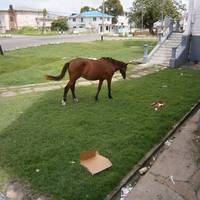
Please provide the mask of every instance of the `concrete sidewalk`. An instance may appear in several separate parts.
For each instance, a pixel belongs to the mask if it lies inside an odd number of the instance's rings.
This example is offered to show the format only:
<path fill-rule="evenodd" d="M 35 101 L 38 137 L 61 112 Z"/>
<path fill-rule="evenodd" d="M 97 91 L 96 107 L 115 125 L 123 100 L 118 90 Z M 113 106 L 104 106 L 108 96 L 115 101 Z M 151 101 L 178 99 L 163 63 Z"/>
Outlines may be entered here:
<path fill-rule="evenodd" d="M 65 87 L 68 81 L 69 80 L 66 80 L 57 82 L 53 81 L 44 83 L 32 84 L 17 86 L 13 86 L 1 87 L 0 85 L 0 98 L 3 97 L 11 97 L 19 95 L 23 95 L 34 92 L 43 92 L 47 91 L 60 89 Z M 154 73 L 160 70 L 164 69 L 164 67 L 160 66 L 139 65 L 139 66 L 134 67 L 131 71 L 127 72 L 127 79 L 129 79 L 138 78 L 149 74 Z M 88 81 L 82 78 L 80 78 L 77 82 L 76 86 L 86 86 L 99 83 L 97 82 L 99 81 Z M 117 73 L 113 76 L 112 82 L 117 81 L 122 79 L 121 74 Z"/>
<path fill-rule="evenodd" d="M 200 119 L 200 109 L 196 114 L 187 121 L 185 123 L 175 134 L 172 141 L 167 144 L 164 151 L 157 157 L 155 162 L 146 174 L 142 176 L 132 190 L 124 200 L 200 200 L 200 130 L 197 132 L 197 125 Z"/>

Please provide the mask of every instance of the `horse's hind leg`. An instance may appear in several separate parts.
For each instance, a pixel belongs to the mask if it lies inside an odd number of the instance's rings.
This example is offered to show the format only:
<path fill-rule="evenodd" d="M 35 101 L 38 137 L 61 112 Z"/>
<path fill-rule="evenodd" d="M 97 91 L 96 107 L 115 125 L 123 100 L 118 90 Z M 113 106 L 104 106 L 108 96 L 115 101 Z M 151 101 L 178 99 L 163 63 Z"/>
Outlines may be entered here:
<path fill-rule="evenodd" d="M 98 89 L 95 97 L 96 102 L 98 100 L 98 96 L 101 89 L 101 88 L 103 81 L 101 78 L 99 81 Z"/>
<path fill-rule="evenodd" d="M 64 93 L 62 101 L 62 105 L 66 105 L 67 95 L 67 94 L 69 90 L 73 84 L 74 83 L 70 80 L 64 89 Z"/>
<path fill-rule="evenodd" d="M 75 81 L 74 83 L 71 87 L 71 90 L 74 102 L 78 102 L 78 98 L 76 98 L 75 91 Z"/>

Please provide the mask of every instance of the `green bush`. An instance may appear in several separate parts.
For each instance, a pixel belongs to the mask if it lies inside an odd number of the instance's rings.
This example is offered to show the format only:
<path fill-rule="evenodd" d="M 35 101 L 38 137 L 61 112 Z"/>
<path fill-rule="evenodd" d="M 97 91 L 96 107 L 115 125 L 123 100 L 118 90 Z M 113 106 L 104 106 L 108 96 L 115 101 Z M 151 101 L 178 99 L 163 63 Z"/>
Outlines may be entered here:
<path fill-rule="evenodd" d="M 63 19 L 58 19 L 53 21 L 51 25 L 52 25 L 51 28 L 51 29 L 55 31 L 55 30 L 59 31 L 57 30 L 64 30 L 62 31 L 68 30 L 68 24 L 65 18 L 61 18 Z"/>

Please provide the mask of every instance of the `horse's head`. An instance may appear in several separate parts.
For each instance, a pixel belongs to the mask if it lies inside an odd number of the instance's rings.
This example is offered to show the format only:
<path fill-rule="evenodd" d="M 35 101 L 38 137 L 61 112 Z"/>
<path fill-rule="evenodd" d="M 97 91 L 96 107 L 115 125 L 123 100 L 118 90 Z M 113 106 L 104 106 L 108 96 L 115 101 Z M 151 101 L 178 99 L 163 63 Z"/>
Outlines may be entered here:
<path fill-rule="evenodd" d="M 124 80 L 125 78 L 126 80 L 126 75 L 127 65 L 130 63 L 125 63 L 121 61 L 113 59 L 114 58 L 107 57 L 103 57 L 100 59 L 102 59 L 114 65 L 112 66 L 115 66 L 116 70 L 119 70 Z"/>
<path fill-rule="evenodd" d="M 124 80 L 125 78 L 126 80 L 126 75 L 127 67 L 128 63 L 123 63 L 125 64 L 121 65 L 120 69 L 119 69 L 121 74 Z"/>

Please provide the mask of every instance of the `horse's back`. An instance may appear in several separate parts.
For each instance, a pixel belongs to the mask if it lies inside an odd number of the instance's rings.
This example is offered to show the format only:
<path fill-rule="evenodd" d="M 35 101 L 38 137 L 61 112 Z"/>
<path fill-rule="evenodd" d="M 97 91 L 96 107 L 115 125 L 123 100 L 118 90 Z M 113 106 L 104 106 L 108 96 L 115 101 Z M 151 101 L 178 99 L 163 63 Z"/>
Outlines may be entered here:
<path fill-rule="evenodd" d="M 77 58 L 70 61 L 70 65 L 68 70 L 70 75 L 72 76 L 81 77 L 85 78 L 89 80 L 93 80 L 104 79 L 110 76 L 114 73 L 113 68 L 107 63 L 105 61 L 101 59 L 97 60 L 85 58 Z"/>

